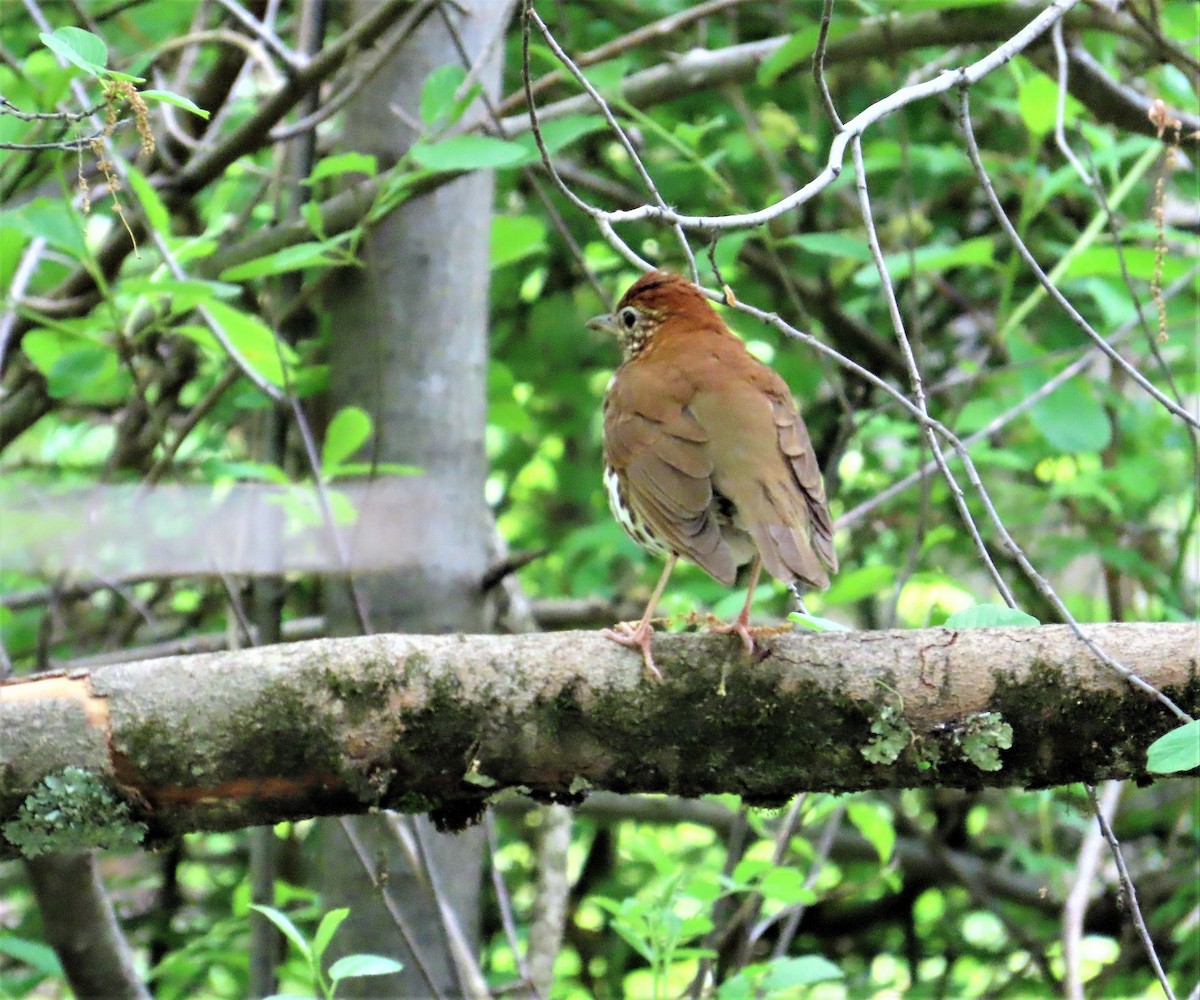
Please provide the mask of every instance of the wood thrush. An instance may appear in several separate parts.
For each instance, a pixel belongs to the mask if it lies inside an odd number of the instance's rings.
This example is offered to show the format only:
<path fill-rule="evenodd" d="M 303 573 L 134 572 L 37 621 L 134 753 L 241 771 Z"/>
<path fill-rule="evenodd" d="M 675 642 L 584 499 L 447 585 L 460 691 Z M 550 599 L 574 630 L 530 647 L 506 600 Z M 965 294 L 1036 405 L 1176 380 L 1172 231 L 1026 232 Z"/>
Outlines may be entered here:
<path fill-rule="evenodd" d="M 826 588 L 837 565 L 823 481 L 805 424 L 782 377 L 752 356 L 691 282 L 661 269 L 644 275 L 629 288 L 613 313 L 589 320 L 587 327 L 616 335 L 624 355 L 604 398 L 604 480 L 612 512 L 632 539 L 646 550 L 667 560 L 640 623 L 620 623 L 602 634 L 641 653 L 648 671 L 660 678 L 651 653 L 653 613 L 678 558 L 689 559 L 722 583 L 733 585 L 739 567 L 752 562 L 746 603 L 734 623 L 714 626 L 714 630 L 739 634 L 749 653 L 755 646 L 749 623 L 751 600 L 762 569 L 796 588 Z"/>

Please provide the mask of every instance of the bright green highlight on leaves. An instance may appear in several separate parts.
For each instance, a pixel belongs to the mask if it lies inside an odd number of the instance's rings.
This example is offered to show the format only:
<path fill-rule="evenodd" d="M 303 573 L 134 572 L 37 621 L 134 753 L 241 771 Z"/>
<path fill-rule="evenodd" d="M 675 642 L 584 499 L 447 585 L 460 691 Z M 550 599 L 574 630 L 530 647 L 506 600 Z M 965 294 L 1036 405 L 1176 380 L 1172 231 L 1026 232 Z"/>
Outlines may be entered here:
<path fill-rule="evenodd" d="M 529 161 L 530 155 L 527 149 L 517 143 L 488 136 L 466 134 L 452 137 L 435 144 L 415 143 L 410 152 L 411 158 L 420 165 L 429 169 L 446 172 L 512 167 Z"/>
<path fill-rule="evenodd" d="M 51 33 L 42 33 L 38 36 L 44 44 L 58 55 L 77 67 L 92 75 L 99 75 L 105 71 L 108 57 L 106 43 L 92 32 L 73 26 L 64 26 Z"/>
<path fill-rule="evenodd" d="M 144 99 L 154 100 L 174 106 L 192 113 L 205 120 L 209 119 L 211 113 L 201 108 L 188 98 L 168 91 L 150 89 L 139 92 Z"/>
<path fill-rule="evenodd" d="M 493 219 L 491 234 L 491 263 L 493 268 L 501 267 L 540 253 L 546 249 L 547 225 L 541 217 L 530 215 L 516 216 L 497 216 Z"/>
<path fill-rule="evenodd" d="M 786 997 L 807 995 L 794 992 L 804 987 L 843 978 L 843 974 L 837 966 L 821 955 L 807 955 L 795 957 L 787 957 L 747 966 L 721 984 L 717 992 L 717 1000 L 751 1000 L 758 997 Z"/>
<path fill-rule="evenodd" d="M 944 627 L 960 629 L 999 626 L 1035 626 L 1041 624 L 1036 618 L 1017 609 L 995 604 L 982 604 L 951 614 L 944 623 Z"/>
<path fill-rule="evenodd" d="M 350 912 L 347 908 L 334 909 L 324 915 L 310 942 L 287 914 L 274 907 L 252 904 L 248 908 L 261 914 L 273 923 L 300 954 L 308 965 L 313 990 L 326 1000 L 334 1000 L 338 984 L 341 980 L 392 974 L 403 970 L 403 964 L 386 956 L 359 954 L 346 956 L 334 962 L 327 971 L 323 970 L 323 957 L 333 937 Z"/>
<path fill-rule="evenodd" d="M 1200 720 L 1193 720 L 1159 737 L 1147 750 L 1147 770 L 1156 773 L 1176 773 L 1200 767 Z"/>
<path fill-rule="evenodd" d="M 321 457 L 322 471 L 327 475 L 341 465 L 343 461 L 359 449 L 370 437 L 372 430 L 372 422 L 370 416 L 358 406 L 347 406 L 340 410 L 331 420 L 327 429 Z"/>
<path fill-rule="evenodd" d="M 24 939 L 9 933 L 0 933 L 0 953 L 28 966 L 45 976 L 61 977 L 65 973 L 54 949 L 43 943 Z"/>

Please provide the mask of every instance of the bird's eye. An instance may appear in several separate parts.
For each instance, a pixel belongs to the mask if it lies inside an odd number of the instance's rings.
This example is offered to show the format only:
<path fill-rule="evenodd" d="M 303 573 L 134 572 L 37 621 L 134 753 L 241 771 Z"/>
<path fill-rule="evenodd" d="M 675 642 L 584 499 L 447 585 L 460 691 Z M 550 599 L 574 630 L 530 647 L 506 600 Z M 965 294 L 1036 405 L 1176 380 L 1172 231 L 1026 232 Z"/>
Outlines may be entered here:
<path fill-rule="evenodd" d="M 620 312 L 619 317 L 620 321 L 626 329 L 632 329 L 636 324 L 638 317 L 637 312 L 631 307 L 627 307 Z"/>

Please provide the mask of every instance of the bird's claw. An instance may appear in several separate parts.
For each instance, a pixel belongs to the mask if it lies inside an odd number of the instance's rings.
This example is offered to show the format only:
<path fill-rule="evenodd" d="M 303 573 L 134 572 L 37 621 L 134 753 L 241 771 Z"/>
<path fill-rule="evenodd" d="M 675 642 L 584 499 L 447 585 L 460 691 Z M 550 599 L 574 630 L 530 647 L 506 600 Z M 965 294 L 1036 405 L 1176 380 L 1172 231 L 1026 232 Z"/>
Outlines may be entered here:
<path fill-rule="evenodd" d="M 755 649 L 755 631 L 749 627 L 748 619 L 740 616 L 732 622 L 726 623 L 718 621 L 709 626 L 708 632 L 718 634 L 736 634 L 741 638 L 748 656 L 753 656 Z"/>
<path fill-rule="evenodd" d="M 602 636 L 621 645 L 640 651 L 647 671 L 658 681 L 662 682 L 663 678 L 654 661 L 651 649 L 653 638 L 653 628 L 649 622 L 619 622 L 612 628 L 600 630 Z"/>

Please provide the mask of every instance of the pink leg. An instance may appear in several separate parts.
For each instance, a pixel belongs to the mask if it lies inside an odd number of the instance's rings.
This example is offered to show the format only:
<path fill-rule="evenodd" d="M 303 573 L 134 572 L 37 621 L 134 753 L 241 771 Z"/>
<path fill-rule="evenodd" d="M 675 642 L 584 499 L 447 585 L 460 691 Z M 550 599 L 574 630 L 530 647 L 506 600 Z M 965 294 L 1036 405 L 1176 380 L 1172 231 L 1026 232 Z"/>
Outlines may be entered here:
<path fill-rule="evenodd" d="M 651 650 L 653 634 L 652 620 L 655 610 L 677 561 L 677 556 L 671 555 L 668 559 L 657 584 L 650 598 L 641 621 L 635 625 L 630 622 L 622 622 L 609 629 L 602 630 L 601 635 L 617 643 L 641 651 L 646 670 L 661 682 L 662 676 L 654 662 Z"/>
<path fill-rule="evenodd" d="M 721 623 L 711 626 L 709 631 L 714 633 L 725 634 L 731 633 L 740 636 L 742 640 L 748 655 L 753 655 L 755 646 L 754 638 L 749 627 L 750 613 L 753 598 L 760 576 L 762 567 L 761 559 L 756 556 L 751 571 L 746 601 L 739 615 L 732 623 L 726 624 Z"/>

